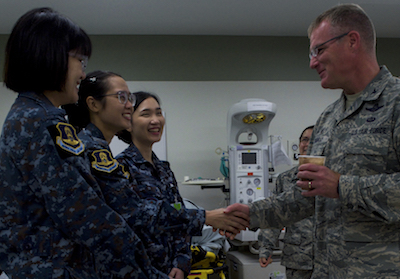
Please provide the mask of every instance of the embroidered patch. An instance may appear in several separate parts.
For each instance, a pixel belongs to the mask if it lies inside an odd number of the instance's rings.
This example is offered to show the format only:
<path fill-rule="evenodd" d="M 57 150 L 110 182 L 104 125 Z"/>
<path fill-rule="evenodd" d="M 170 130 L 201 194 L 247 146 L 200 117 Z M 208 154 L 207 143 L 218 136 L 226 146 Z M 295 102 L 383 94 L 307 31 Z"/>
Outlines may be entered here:
<path fill-rule="evenodd" d="M 98 150 L 94 151 L 91 155 L 93 160 L 91 163 L 92 167 L 98 171 L 110 173 L 116 169 L 117 169 L 119 165 L 117 161 L 113 157 L 110 151 L 109 151 L 105 149 L 101 149 L 103 150 Z"/>
<path fill-rule="evenodd" d="M 353 136 L 355 135 L 359 135 L 376 134 L 388 134 L 388 129 L 385 127 L 370 127 L 372 128 L 368 128 L 356 129 L 348 131 L 349 134 Z M 371 122 L 372 118 L 371 120 L 368 122 Z"/>
<path fill-rule="evenodd" d="M 384 105 L 380 106 L 378 104 L 374 104 L 374 106 L 369 108 L 366 108 L 367 111 L 375 112 L 382 108 L 383 106 Z"/>
<path fill-rule="evenodd" d="M 58 134 L 56 137 L 56 145 L 59 147 L 63 150 L 73 154 L 78 155 L 82 153 L 85 149 L 84 145 L 80 139 L 78 138 L 75 130 L 71 124 L 60 122 L 55 126 L 58 132 Z"/>

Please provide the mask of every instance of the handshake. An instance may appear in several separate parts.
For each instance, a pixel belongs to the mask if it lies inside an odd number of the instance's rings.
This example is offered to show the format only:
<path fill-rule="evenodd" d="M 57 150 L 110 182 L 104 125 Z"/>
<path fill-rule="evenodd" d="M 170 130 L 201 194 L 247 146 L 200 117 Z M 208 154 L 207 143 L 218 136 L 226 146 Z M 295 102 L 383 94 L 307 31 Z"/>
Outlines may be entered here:
<path fill-rule="evenodd" d="M 231 205 L 226 208 L 215 209 L 215 210 L 206 211 L 206 225 L 212 226 L 215 230 L 220 229 L 219 234 L 224 235 L 232 240 L 241 230 L 245 230 L 250 225 L 249 222 L 250 218 L 249 213 L 250 213 L 248 205 L 237 203 Z"/>

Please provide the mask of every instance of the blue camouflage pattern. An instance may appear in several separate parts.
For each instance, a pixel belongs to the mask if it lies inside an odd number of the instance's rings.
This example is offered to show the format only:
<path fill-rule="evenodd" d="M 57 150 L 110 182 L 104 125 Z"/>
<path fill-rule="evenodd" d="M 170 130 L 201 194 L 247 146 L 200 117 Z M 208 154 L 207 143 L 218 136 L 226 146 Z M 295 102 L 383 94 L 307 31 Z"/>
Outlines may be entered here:
<path fill-rule="evenodd" d="M 137 193 L 131 190 L 130 183 L 133 183 L 129 172 L 114 158 L 102 133 L 94 124 L 90 123 L 86 128 L 79 133 L 79 137 L 85 145 L 87 157 L 89 158 L 91 175 L 95 178 L 108 205 L 123 217 L 141 240 L 145 234 L 151 234 L 157 237 L 156 231 L 161 233 L 169 229 L 172 222 L 169 218 L 175 209 L 168 205 L 162 203 L 146 202 L 142 202 Z M 141 246 L 141 252 L 142 258 L 139 264 L 141 269 L 145 270 L 150 278 L 169 278 L 168 275 L 158 270 L 153 266 L 152 259 L 148 257 L 145 246 Z M 125 277 L 124 271 L 129 271 L 135 268 L 115 259 L 118 263 L 118 269 L 111 270 L 106 266 L 97 262 L 97 266 L 101 273 L 111 277 Z M 169 206 L 166 210 L 162 207 Z M 175 215 L 174 220 L 179 220 Z"/>
<path fill-rule="evenodd" d="M 19 94 L 8 114 L 4 123 L 0 140 L 0 268 L 12 278 L 102 278 L 97 269 L 95 263 L 100 263 L 112 270 L 117 269 L 114 259 L 134 267 L 127 278 L 148 278 L 147 274 L 139 268 L 136 261 L 142 259 L 140 252 L 143 245 L 140 240 L 123 219 L 107 205 L 96 181 L 90 174 L 89 163 L 82 150 L 84 146 L 78 139 L 72 126 L 66 124 L 65 111 L 56 107 L 42 94 L 28 92 Z"/>
<path fill-rule="evenodd" d="M 91 170 L 93 175 L 99 184 L 104 195 L 107 203 L 126 220 L 131 227 L 143 241 L 152 265 L 163 272 L 163 277 L 167 271 L 159 269 L 159 263 L 169 259 L 163 254 L 161 259 L 155 258 L 149 249 L 162 238 L 167 240 L 163 244 L 163 250 L 167 250 L 171 244 L 165 236 L 180 234 L 188 231 L 199 235 L 205 220 L 204 211 L 189 210 L 183 211 L 178 211 L 164 200 L 157 200 L 151 197 L 145 198 L 141 198 L 136 191 L 138 186 L 134 176 L 130 175 L 129 168 L 117 162 L 117 167 L 113 167 L 115 159 L 112 156 L 109 146 L 102 133 L 95 125 L 90 124 L 78 135 L 85 144 L 88 155 L 91 161 Z M 100 162 L 98 154 L 109 154 L 111 157 Z M 101 169 L 98 165 L 102 165 Z"/>
<path fill-rule="evenodd" d="M 153 151 L 152 157 L 154 166 L 145 160 L 135 145 L 133 143 L 120 154 L 117 157 L 118 161 L 124 165 L 128 166 L 130 174 L 134 177 L 138 184 L 136 189 L 140 197 L 144 199 L 163 200 L 172 205 L 175 203 L 180 203 L 182 211 L 186 211 L 182 198 L 179 193 L 177 182 L 168 162 L 159 160 Z M 157 261 L 158 267 L 168 273 L 174 267 L 181 269 L 185 274 L 189 273 L 191 266 L 191 252 L 190 248 L 191 240 L 191 235 L 184 231 L 179 233 L 171 234 L 165 234 L 149 245 L 148 250 L 149 256 Z M 192 208 L 191 212 L 196 212 Z"/>

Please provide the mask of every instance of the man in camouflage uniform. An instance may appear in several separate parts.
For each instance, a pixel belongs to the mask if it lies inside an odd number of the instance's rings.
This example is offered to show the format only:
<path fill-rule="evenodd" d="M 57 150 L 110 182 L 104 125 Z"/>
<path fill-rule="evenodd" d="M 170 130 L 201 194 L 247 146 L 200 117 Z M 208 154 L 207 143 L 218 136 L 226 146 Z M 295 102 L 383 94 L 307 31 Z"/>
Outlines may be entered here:
<path fill-rule="evenodd" d="M 286 228 L 283 240 L 284 244 L 282 252 L 281 265 L 286 266 L 286 279 L 300 278 L 299 279 L 311 278 L 313 266 L 313 237 L 314 217 L 312 216 L 291 225 Z M 258 235 L 259 251 L 259 259 L 261 267 L 265 267 L 272 262 L 272 251 L 279 238 L 281 229 L 262 229 Z M 277 179 L 274 194 L 278 194 L 287 190 L 294 185 L 297 180 L 298 166 L 280 174 Z M 301 133 L 299 147 L 299 152 L 301 156 L 306 154 L 314 126 L 309 126 Z"/>
<path fill-rule="evenodd" d="M 319 16 L 309 28 L 310 44 L 310 67 L 317 70 L 323 88 L 343 88 L 342 97 L 326 109 L 317 121 L 310 144 L 311 155 L 326 155 L 325 166 L 306 164 L 299 167 L 298 178 L 312 181 L 297 181 L 297 185 L 310 191 L 302 193 L 297 188 L 262 201 L 253 203 L 248 207 L 236 204 L 226 211 L 241 208 L 245 211 L 249 209 L 251 227 L 277 227 L 290 224 L 298 219 L 315 214 L 315 254 L 313 278 L 400 278 L 400 183 L 400 81 L 391 74 L 385 66 L 379 67 L 375 53 L 375 32 L 371 21 L 362 9 L 356 5 L 340 5 L 331 9 Z"/>

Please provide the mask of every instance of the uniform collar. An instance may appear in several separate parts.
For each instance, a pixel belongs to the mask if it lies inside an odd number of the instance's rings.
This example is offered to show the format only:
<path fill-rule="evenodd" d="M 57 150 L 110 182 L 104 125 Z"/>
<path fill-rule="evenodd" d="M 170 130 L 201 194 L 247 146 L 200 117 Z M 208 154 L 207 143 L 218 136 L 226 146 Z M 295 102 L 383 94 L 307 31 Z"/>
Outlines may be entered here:
<path fill-rule="evenodd" d="M 96 128 L 98 127 L 93 124 L 94 123 L 90 123 L 86 126 L 85 130 L 89 132 L 90 132 L 93 137 L 98 138 L 104 140 L 105 140 L 104 136 L 100 129 Z"/>
<path fill-rule="evenodd" d="M 135 159 L 133 160 L 138 163 L 150 163 L 144 159 L 144 158 L 137 147 L 132 143 L 131 143 L 127 150 L 129 152 L 129 156 Z M 160 161 L 154 152 L 152 152 L 152 157 L 154 165 L 157 166 L 160 162 Z"/>
<path fill-rule="evenodd" d="M 381 66 L 381 70 L 379 72 L 375 77 L 367 86 L 367 87 L 362 90 L 360 95 L 354 102 L 350 108 L 346 111 L 346 98 L 344 93 L 342 92 L 341 98 L 339 103 L 338 114 L 336 118 L 337 120 L 343 119 L 350 115 L 359 109 L 365 101 L 366 102 L 373 101 L 378 99 L 384 90 L 388 81 L 392 76 L 392 75 L 386 66 Z"/>
<path fill-rule="evenodd" d="M 40 106 L 45 110 L 47 115 L 51 115 L 60 116 L 64 118 L 65 120 L 65 117 L 66 113 L 64 109 L 57 107 L 54 106 L 50 101 L 44 94 L 38 93 L 32 91 L 29 91 L 25 92 L 21 92 L 18 94 L 18 98 L 25 98 L 30 100 Z"/>

